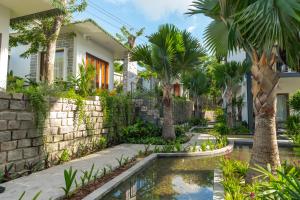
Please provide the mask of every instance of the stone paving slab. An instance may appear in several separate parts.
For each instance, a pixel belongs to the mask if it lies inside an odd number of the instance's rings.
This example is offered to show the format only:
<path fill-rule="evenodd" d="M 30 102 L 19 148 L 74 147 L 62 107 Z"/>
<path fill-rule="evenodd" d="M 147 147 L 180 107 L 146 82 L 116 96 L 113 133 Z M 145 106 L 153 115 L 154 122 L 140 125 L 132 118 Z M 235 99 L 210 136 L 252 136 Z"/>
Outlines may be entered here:
<path fill-rule="evenodd" d="M 81 171 L 84 170 L 89 170 L 95 163 L 95 170 L 99 169 L 103 169 L 105 166 L 110 165 L 115 169 L 118 165 L 116 158 L 120 158 L 122 156 L 132 158 L 136 156 L 140 150 L 145 150 L 145 145 L 139 144 L 122 144 L 98 152 L 84 157 L 82 158 L 76 159 L 62 165 L 55 166 L 45 170 L 4 183 L 0 185 L 6 187 L 5 193 L 0 194 L 0 200 L 17 200 L 24 191 L 27 191 L 23 199 L 24 200 L 31 200 L 32 198 L 37 192 L 42 191 L 39 200 L 43 200 L 56 199 L 64 195 L 63 190 L 60 188 L 63 187 L 65 183 L 63 174 L 65 169 L 69 169 L 71 167 L 78 170 L 77 175 L 77 181 L 82 174 Z M 183 147 L 196 144 L 201 144 L 201 141 L 204 141 L 208 139 L 213 139 L 212 135 L 204 134 L 196 134 L 194 133 L 190 141 L 183 145 Z M 151 149 L 155 147 L 152 145 Z"/>

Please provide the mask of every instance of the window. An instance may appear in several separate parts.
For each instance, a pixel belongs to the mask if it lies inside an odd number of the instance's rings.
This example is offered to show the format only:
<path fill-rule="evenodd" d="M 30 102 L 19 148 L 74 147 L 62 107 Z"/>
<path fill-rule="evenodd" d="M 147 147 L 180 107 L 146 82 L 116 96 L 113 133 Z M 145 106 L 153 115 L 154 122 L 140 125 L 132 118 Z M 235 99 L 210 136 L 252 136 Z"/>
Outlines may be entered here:
<path fill-rule="evenodd" d="M 109 66 L 108 62 L 106 62 L 92 55 L 87 53 L 86 56 L 87 65 L 88 64 L 92 64 L 96 69 L 96 75 L 95 80 L 96 88 L 108 89 L 109 73 Z"/>
<path fill-rule="evenodd" d="M 57 50 L 55 55 L 54 72 L 54 79 L 57 80 L 63 80 L 64 78 L 64 50 Z M 46 68 L 46 54 L 45 52 L 41 52 L 40 65 L 40 75 L 39 80 L 42 81 L 46 79 L 46 73 L 47 75 Z"/>

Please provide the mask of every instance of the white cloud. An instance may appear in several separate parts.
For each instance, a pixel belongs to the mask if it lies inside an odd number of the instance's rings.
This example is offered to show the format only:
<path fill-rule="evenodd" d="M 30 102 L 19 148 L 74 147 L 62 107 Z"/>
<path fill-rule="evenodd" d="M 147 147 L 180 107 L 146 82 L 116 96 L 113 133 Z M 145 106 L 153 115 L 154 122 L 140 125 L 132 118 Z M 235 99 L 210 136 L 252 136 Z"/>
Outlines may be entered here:
<path fill-rule="evenodd" d="M 196 29 L 196 26 L 191 26 L 187 28 L 187 31 L 191 33 Z"/>
<path fill-rule="evenodd" d="M 169 15 L 169 14 L 176 13 L 182 14 L 188 11 L 188 7 L 192 4 L 193 0 L 105 0 L 105 1 L 116 4 L 125 4 L 130 2 L 134 4 L 137 9 L 139 10 L 152 20 L 158 20 Z"/>
<path fill-rule="evenodd" d="M 177 12 L 181 14 L 187 12 L 189 6 L 192 4 L 193 0 L 132 0 L 137 7 L 139 9 L 148 17 L 152 20 L 158 20 L 162 18 L 167 16 L 172 13 Z"/>

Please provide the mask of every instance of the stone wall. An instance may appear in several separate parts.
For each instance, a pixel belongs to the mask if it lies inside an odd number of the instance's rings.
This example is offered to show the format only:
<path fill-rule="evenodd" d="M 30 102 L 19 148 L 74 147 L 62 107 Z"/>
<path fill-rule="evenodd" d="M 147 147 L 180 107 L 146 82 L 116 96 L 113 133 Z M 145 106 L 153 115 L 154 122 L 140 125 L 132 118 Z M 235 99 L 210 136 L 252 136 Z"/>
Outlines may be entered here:
<path fill-rule="evenodd" d="M 144 98 L 134 99 L 134 102 L 136 113 L 139 117 L 146 121 L 153 123 L 153 124 L 162 125 L 163 119 L 163 106 L 161 101 L 156 98 L 148 97 L 149 98 Z M 177 124 L 185 122 L 191 118 L 193 114 L 193 102 L 191 101 L 173 101 L 173 119 L 175 124 Z"/>
<path fill-rule="evenodd" d="M 34 120 L 35 114 L 32 110 L 30 103 L 23 94 L 11 94 L 0 92 L 0 169 L 4 169 L 5 165 L 14 164 L 14 170 L 18 172 L 24 170 L 26 163 L 44 162 L 46 155 L 49 155 L 48 159 L 51 161 L 56 161 L 65 148 L 70 152 L 76 152 L 80 144 L 87 144 L 99 138 L 101 134 L 102 128 L 103 115 L 101 105 L 99 100 L 93 100 L 85 101 L 85 118 L 79 122 L 78 117 L 77 107 L 74 100 L 49 98 L 49 102 L 50 110 L 42 128 L 36 129 L 37 125 Z"/>

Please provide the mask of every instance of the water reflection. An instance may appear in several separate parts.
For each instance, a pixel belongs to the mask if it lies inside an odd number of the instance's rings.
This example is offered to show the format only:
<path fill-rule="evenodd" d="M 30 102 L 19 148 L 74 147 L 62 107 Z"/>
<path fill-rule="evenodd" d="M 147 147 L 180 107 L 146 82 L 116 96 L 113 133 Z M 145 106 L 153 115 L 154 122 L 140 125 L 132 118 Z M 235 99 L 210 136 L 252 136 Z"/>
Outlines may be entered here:
<path fill-rule="evenodd" d="M 158 159 L 152 163 L 145 169 L 138 174 L 122 184 L 103 199 L 104 200 L 208 200 L 213 198 L 213 170 L 217 168 L 220 157 L 208 158 L 202 158 L 196 157 L 194 158 L 164 158 Z M 246 161 L 250 161 L 251 147 L 247 146 L 236 146 L 235 150 L 229 156 L 232 158 Z M 285 148 L 280 148 L 280 156 L 282 161 L 294 162 L 300 159 L 291 149 Z"/>
<path fill-rule="evenodd" d="M 211 159 L 194 159 L 190 158 L 180 159 L 171 159 L 165 158 L 163 159 L 158 159 L 151 164 L 148 168 L 126 182 L 124 183 L 105 198 L 105 200 L 203 200 L 208 200 L 213 198 L 213 170 L 215 166 L 210 165 L 213 163 Z"/>

